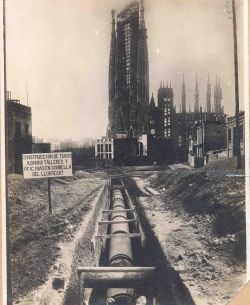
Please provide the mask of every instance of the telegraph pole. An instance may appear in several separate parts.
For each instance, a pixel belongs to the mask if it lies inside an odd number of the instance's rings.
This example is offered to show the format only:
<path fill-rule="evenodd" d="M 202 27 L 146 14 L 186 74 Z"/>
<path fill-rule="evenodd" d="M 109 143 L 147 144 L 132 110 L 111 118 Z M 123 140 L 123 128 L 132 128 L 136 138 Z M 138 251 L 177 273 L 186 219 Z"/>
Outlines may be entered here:
<path fill-rule="evenodd" d="M 234 144 L 236 147 L 236 153 L 237 165 L 237 169 L 241 169 L 241 157 L 240 140 L 240 136 L 239 115 L 239 91 L 238 70 L 238 59 L 237 38 L 237 26 L 236 17 L 235 0 L 232 0 L 232 7 L 233 27 L 234 47 L 234 66 L 235 86 L 235 110 L 236 130 L 236 134 Z"/>

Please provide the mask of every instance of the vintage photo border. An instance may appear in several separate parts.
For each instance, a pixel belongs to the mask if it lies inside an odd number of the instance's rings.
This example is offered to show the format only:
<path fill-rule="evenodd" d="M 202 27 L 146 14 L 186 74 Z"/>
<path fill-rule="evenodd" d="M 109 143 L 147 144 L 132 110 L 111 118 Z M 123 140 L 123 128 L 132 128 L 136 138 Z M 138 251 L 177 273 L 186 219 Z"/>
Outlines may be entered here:
<path fill-rule="evenodd" d="M 1 198 L 0 221 L 1 230 L 0 239 L 1 252 L 0 261 L 1 278 L 0 295 L 0 304 L 7 305 L 7 287 L 6 274 L 7 270 L 6 265 L 7 261 L 6 250 L 6 204 L 6 198 L 7 194 L 6 189 L 7 185 L 6 180 L 5 151 L 5 121 L 4 117 L 5 107 L 4 103 L 5 97 L 5 82 L 4 59 L 4 40 L 3 42 L 4 28 L 3 22 L 4 16 L 4 12 L 3 8 L 4 0 L 1 1 L 0 14 L 1 20 L 0 29 L 1 33 L 0 44 L 1 48 L 0 53 L 0 103 L 0 123 L 1 127 L 0 144 L 0 190 Z M 249 57 L 249 44 L 250 22 L 249 18 L 250 10 L 250 0 L 243 0 L 244 10 L 244 88 L 244 96 L 245 104 L 244 102 L 246 117 L 246 140 L 245 168 L 246 182 L 246 215 L 247 237 L 247 278 L 248 282 L 228 305 L 247 305 L 250 301 L 250 189 L 250 162 L 249 158 L 250 152 L 250 125 L 249 120 L 250 116 L 249 97 L 249 72 L 250 68 Z"/>

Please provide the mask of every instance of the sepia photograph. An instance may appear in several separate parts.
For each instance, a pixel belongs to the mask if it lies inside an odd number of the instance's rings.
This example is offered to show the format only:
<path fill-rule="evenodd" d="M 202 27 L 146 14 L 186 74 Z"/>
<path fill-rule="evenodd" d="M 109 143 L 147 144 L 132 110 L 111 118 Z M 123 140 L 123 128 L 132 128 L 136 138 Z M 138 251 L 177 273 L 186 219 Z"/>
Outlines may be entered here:
<path fill-rule="evenodd" d="M 3 0 L 3 76 L 1 108 L 1 141 L 5 167 L 2 171 L 3 203 L 3 234 L 5 271 L 3 305 L 225 305 L 230 303 L 247 281 L 247 214 L 249 150 L 248 87 L 246 83 L 246 21 L 247 0 L 7 0 Z"/>

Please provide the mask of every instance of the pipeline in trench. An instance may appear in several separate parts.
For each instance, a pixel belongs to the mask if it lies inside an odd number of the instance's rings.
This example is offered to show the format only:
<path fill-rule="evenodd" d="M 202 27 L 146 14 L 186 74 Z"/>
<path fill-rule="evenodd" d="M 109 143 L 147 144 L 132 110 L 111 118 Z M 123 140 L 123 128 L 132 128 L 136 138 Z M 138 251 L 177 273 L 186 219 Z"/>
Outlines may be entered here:
<path fill-rule="evenodd" d="M 140 304 L 155 305 L 184 305 L 194 305 L 193 301 L 187 289 L 179 277 L 176 271 L 169 265 L 158 241 L 148 226 L 147 221 L 140 207 L 134 205 L 134 202 L 129 195 L 127 187 L 124 183 L 122 177 L 111 177 L 109 183 L 109 203 L 106 209 L 102 209 L 102 217 L 98 224 L 99 227 L 106 228 L 106 234 L 96 235 L 95 238 L 96 242 L 101 244 L 101 253 L 99 258 L 98 267 L 82 268 L 78 268 L 78 272 L 83 272 L 83 286 L 87 288 L 93 288 L 88 301 L 89 305 L 104 305 L 108 302 L 119 305 L 135 304 L 138 298 L 143 297 L 146 302 Z"/>

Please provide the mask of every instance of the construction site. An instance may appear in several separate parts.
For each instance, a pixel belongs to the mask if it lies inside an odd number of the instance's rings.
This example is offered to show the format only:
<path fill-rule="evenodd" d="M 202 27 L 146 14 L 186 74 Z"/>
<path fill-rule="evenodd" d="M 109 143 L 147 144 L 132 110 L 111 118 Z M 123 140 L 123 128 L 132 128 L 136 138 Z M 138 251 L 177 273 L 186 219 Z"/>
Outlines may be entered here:
<path fill-rule="evenodd" d="M 11 287 L 14 304 L 100 304 L 101 300 L 112 300 L 120 304 L 133 304 L 138 297 L 145 296 L 148 304 L 226 304 L 244 283 L 246 275 L 245 228 L 245 195 L 243 171 L 235 170 L 233 159 L 218 161 L 204 169 L 192 169 L 183 165 L 177 165 L 163 169 L 148 167 L 129 167 L 97 172 L 76 172 L 73 177 L 53 181 L 51 186 L 53 213 L 49 215 L 47 205 L 47 185 L 41 181 L 24 181 L 21 175 L 9 175 L 10 243 Z"/>

